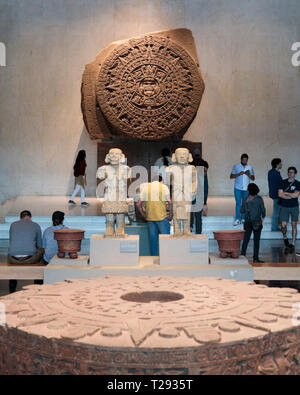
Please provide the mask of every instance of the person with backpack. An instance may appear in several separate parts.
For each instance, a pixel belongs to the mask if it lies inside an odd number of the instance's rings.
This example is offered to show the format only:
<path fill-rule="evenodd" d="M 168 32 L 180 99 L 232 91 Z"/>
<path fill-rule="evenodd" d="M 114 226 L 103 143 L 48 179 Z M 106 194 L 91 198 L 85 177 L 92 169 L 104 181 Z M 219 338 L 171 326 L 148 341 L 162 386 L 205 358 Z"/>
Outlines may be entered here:
<path fill-rule="evenodd" d="M 261 191 L 255 183 L 250 183 L 248 186 L 248 196 L 244 198 L 242 202 L 241 213 L 245 215 L 245 219 L 244 226 L 245 233 L 243 242 L 242 246 L 241 255 L 246 256 L 247 247 L 253 231 L 254 239 L 254 245 L 253 262 L 258 263 L 264 263 L 259 258 L 259 251 L 261 232 L 263 228 L 263 221 L 266 215 L 266 211 L 263 198 L 257 194 Z"/>

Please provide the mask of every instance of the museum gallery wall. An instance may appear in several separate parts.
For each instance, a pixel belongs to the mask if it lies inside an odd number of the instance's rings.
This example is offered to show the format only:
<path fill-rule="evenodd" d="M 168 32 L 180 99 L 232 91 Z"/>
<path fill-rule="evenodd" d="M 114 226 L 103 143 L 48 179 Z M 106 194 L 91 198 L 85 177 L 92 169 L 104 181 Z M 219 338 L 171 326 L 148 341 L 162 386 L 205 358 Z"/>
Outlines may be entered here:
<path fill-rule="evenodd" d="M 196 116 L 184 136 L 186 140 L 202 143 L 203 157 L 210 163 L 210 195 L 232 195 L 232 185 L 228 177 L 233 164 L 239 161 L 240 153 L 247 152 L 263 194 L 267 193 L 265 179 L 272 157 L 282 157 L 284 164 L 283 174 L 289 165 L 299 166 L 298 144 L 300 113 L 299 68 L 293 67 L 291 45 L 298 40 L 294 28 L 298 23 L 300 10 L 298 2 L 254 0 L 250 2 L 189 0 L 151 1 L 131 0 L 97 1 L 87 0 L 79 2 L 51 0 L 16 2 L 1 0 L 0 41 L 5 43 L 7 52 L 7 66 L 0 68 L 0 167 L 0 202 L 7 198 L 19 195 L 64 195 L 71 192 L 73 185 L 72 168 L 78 149 L 85 149 L 87 153 L 87 164 L 88 194 L 95 197 L 97 161 L 97 144 L 91 140 L 85 128 L 81 111 L 81 81 L 85 65 L 93 61 L 98 53 L 114 41 L 123 40 L 164 29 L 189 28 L 193 34 L 205 90 Z"/>

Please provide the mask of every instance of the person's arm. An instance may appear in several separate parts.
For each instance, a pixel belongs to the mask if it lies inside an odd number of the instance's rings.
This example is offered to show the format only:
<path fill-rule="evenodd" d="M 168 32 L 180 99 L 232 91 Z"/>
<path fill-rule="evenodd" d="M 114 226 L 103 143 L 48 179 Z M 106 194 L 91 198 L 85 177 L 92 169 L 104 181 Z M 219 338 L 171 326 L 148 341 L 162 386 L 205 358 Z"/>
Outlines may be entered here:
<path fill-rule="evenodd" d="M 234 166 L 230 175 L 230 179 L 234 179 L 245 173 L 244 171 L 238 172 L 240 173 L 235 173 L 235 166 Z"/>
<path fill-rule="evenodd" d="M 245 171 L 244 174 L 246 174 L 250 179 L 250 180 L 254 181 L 255 180 L 255 176 L 252 168 L 250 168 L 250 170 Z"/>
<path fill-rule="evenodd" d="M 167 201 L 167 205 L 169 213 L 168 220 L 170 222 L 172 221 L 173 217 L 173 205 L 171 199 Z"/>
<path fill-rule="evenodd" d="M 43 248 L 46 249 L 46 245 L 47 243 L 46 239 L 45 234 L 46 231 L 44 231 L 42 239 Z"/>
<path fill-rule="evenodd" d="M 209 190 L 208 184 L 208 180 L 207 173 L 204 177 L 204 203 L 205 207 L 207 205 L 208 193 L 208 188 Z"/>
<path fill-rule="evenodd" d="M 139 199 L 137 203 L 136 204 L 139 211 L 142 216 L 146 219 L 146 213 L 145 202 L 140 199 Z"/>
<path fill-rule="evenodd" d="M 40 226 L 38 226 L 37 233 L 37 238 L 36 242 L 37 248 L 42 248 L 43 244 L 42 243 L 42 235 Z"/>
<path fill-rule="evenodd" d="M 261 215 L 262 221 L 263 221 L 266 215 L 266 211 L 263 198 L 261 198 Z"/>
<path fill-rule="evenodd" d="M 286 196 L 289 196 L 291 198 L 298 198 L 300 194 L 300 191 L 297 191 L 293 192 L 285 192 Z"/>
<path fill-rule="evenodd" d="M 281 189 L 279 189 L 278 192 L 278 196 L 283 199 L 291 199 L 291 197 L 287 194 L 289 193 L 285 192 Z"/>
<path fill-rule="evenodd" d="M 240 176 L 241 175 L 245 174 L 245 172 L 241 171 L 241 172 L 237 174 L 231 173 L 230 175 L 230 179 L 234 179 Z"/>

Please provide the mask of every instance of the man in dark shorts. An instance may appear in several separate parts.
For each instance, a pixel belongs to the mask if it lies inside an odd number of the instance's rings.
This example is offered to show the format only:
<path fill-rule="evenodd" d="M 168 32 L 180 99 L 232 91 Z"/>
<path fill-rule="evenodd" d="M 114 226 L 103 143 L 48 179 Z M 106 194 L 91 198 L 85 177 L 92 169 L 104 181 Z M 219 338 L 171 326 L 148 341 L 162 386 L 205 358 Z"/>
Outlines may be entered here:
<path fill-rule="evenodd" d="M 282 181 L 282 186 L 278 191 L 278 195 L 281 199 L 280 203 L 280 207 L 281 205 L 279 219 L 281 223 L 281 228 L 283 235 L 285 246 L 294 249 L 297 235 L 297 225 L 299 213 L 299 205 L 298 198 L 300 194 L 300 182 L 295 179 L 298 170 L 294 167 L 288 167 L 288 178 Z M 291 217 L 292 229 L 292 243 L 290 244 L 287 238 L 287 224 L 289 221 L 289 217 Z"/>

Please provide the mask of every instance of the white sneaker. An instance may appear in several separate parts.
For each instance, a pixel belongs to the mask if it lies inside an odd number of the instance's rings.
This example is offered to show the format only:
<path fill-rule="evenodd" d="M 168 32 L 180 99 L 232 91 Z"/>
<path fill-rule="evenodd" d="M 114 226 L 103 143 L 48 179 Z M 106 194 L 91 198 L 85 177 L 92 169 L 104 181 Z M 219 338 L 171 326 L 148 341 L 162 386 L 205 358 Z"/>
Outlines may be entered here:
<path fill-rule="evenodd" d="M 233 226 L 236 226 L 240 224 L 240 222 L 237 218 L 233 224 Z"/>
<path fill-rule="evenodd" d="M 244 224 L 245 222 L 244 218 L 241 222 L 241 224 Z"/>

